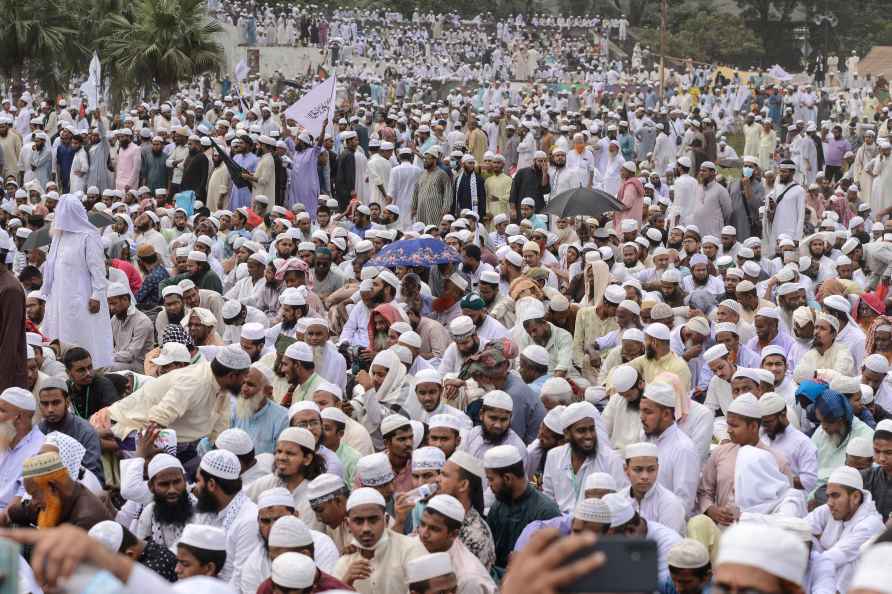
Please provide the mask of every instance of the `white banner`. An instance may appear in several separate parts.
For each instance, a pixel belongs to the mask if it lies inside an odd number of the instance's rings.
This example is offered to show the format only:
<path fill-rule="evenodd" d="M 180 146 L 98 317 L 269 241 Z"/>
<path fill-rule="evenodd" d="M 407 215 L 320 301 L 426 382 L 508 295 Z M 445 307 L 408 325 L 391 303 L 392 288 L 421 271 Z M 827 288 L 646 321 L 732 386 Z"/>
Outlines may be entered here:
<path fill-rule="evenodd" d="M 235 67 L 234 75 L 237 81 L 242 81 L 246 79 L 250 71 L 245 59 L 242 59 Z"/>
<path fill-rule="evenodd" d="M 778 80 L 783 81 L 788 81 L 793 79 L 793 76 L 785 71 L 781 66 L 776 64 L 767 71 L 768 75 Z"/>
<path fill-rule="evenodd" d="M 332 134 L 335 109 L 336 77 L 333 72 L 328 78 L 313 88 L 285 111 L 285 116 L 296 121 L 317 139 L 321 134 L 327 118 L 328 125 L 327 130 L 328 134 Z"/>
<path fill-rule="evenodd" d="M 101 83 L 101 65 L 97 53 L 94 51 L 89 67 L 87 80 L 81 85 L 80 90 L 88 100 L 87 109 L 91 111 L 98 108 Z"/>

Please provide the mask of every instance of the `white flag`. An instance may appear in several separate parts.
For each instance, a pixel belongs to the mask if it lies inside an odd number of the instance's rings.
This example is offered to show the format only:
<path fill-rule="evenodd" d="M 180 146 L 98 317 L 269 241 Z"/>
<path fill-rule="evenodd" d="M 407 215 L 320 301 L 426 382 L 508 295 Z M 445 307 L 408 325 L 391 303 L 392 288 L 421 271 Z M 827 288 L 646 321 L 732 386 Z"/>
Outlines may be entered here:
<path fill-rule="evenodd" d="M 328 124 L 327 129 L 331 133 L 335 107 L 336 77 L 333 72 L 328 78 L 313 88 L 285 111 L 285 116 L 296 121 L 314 136 L 318 138 L 322 131 L 326 121 L 326 115 Z"/>
<path fill-rule="evenodd" d="M 249 68 L 244 58 L 235 66 L 235 77 L 237 81 L 242 81 L 246 79 L 249 73 Z"/>
<path fill-rule="evenodd" d="M 94 51 L 89 67 L 87 80 L 81 85 L 80 90 L 85 96 L 88 102 L 87 109 L 91 111 L 98 107 L 101 82 L 101 65 L 97 53 Z"/>

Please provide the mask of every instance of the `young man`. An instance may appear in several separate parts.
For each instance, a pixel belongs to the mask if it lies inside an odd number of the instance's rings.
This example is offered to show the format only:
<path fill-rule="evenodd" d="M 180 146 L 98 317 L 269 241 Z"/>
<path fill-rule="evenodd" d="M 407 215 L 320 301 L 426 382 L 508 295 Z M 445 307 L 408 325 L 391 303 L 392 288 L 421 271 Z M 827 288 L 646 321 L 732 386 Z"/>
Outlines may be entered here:
<path fill-rule="evenodd" d="M 225 540 L 225 532 L 220 528 L 195 524 L 188 524 L 183 530 L 177 543 L 176 552 L 177 563 L 175 570 L 179 581 L 194 576 L 203 576 L 216 577 L 224 567 L 226 559 Z"/>

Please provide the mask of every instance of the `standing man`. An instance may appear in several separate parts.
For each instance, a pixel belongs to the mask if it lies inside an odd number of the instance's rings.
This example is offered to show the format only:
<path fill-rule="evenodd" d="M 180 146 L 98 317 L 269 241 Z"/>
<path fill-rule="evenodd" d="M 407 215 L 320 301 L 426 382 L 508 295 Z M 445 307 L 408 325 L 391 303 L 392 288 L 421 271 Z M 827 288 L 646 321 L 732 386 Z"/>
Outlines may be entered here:
<path fill-rule="evenodd" d="M 359 140 L 356 132 L 350 130 L 341 133 L 340 139 L 343 147 L 338 157 L 334 182 L 335 190 L 335 197 L 339 203 L 340 210 L 344 212 L 352 200 L 357 198 L 356 186 L 357 182 L 357 165 L 356 152 L 359 145 Z"/>
<path fill-rule="evenodd" d="M 27 385 L 25 323 L 25 294 L 21 284 L 5 264 L 8 252 L 13 249 L 13 242 L 4 230 L 0 235 L 0 347 L 4 356 L 0 360 L 0 391 L 13 387 L 23 388 Z"/>
<path fill-rule="evenodd" d="M 273 153 L 276 149 L 276 141 L 272 137 L 265 135 L 261 135 L 258 140 L 261 150 L 262 155 L 256 167 L 254 173 L 243 172 L 243 177 L 252 182 L 253 186 L 252 193 L 252 198 L 256 199 L 259 196 L 274 197 L 277 195 L 276 184 L 276 165 Z"/>
<path fill-rule="evenodd" d="M 131 142 L 132 138 L 132 130 L 129 128 L 122 128 L 117 132 L 118 140 L 118 147 L 115 168 L 115 186 L 118 191 L 127 191 L 138 187 L 141 168 L 141 160 L 142 152 L 139 146 Z"/>
<path fill-rule="evenodd" d="M 694 218 L 694 222 L 697 226 L 702 236 L 711 235 L 715 237 L 719 236 L 726 221 L 730 220 L 733 210 L 727 189 L 715 181 L 717 170 L 715 164 L 710 161 L 704 161 L 700 166 L 699 175 L 702 186 L 702 198 Z"/>
<path fill-rule="evenodd" d="M 777 238 L 782 234 L 788 235 L 792 240 L 797 241 L 802 239 L 804 224 L 806 197 L 805 189 L 799 184 L 794 181 L 796 167 L 792 160 L 787 159 L 780 162 L 777 168 L 779 172 L 778 177 L 773 189 L 768 195 L 768 203 L 766 211 L 766 220 L 762 227 L 766 230 L 764 237 L 767 241 L 767 245 L 773 247 L 777 242 Z"/>
<path fill-rule="evenodd" d="M 452 209 L 452 184 L 448 174 L 436 165 L 439 158 L 439 149 L 433 146 L 425 151 L 423 159 L 424 170 L 418 177 L 411 203 L 411 214 L 413 220 L 417 220 L 427 225 L 438 225 L 444 215 Z"/>

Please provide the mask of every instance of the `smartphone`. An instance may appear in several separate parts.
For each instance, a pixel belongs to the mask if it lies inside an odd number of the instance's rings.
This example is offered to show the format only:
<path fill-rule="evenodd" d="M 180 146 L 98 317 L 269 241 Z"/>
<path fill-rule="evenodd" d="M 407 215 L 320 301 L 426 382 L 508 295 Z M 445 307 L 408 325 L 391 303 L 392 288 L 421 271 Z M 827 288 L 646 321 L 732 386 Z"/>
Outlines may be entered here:
<path fill-rule="evenodd" d="M 576 553 L 565 560 L 561 565 L 566 565 L 597 552 L 603 552 L 607 561 L 599 568 L 582 576 L 570 584 L 560 589 L 561 592 L 574 593 L 630 593 L 637 592 L 646 593 L 658 590 L 658 556 L 657 545 L 655 541 L 639 538 L 631 538 L 612 536 L 599 537 L 595 544 Z"/>

